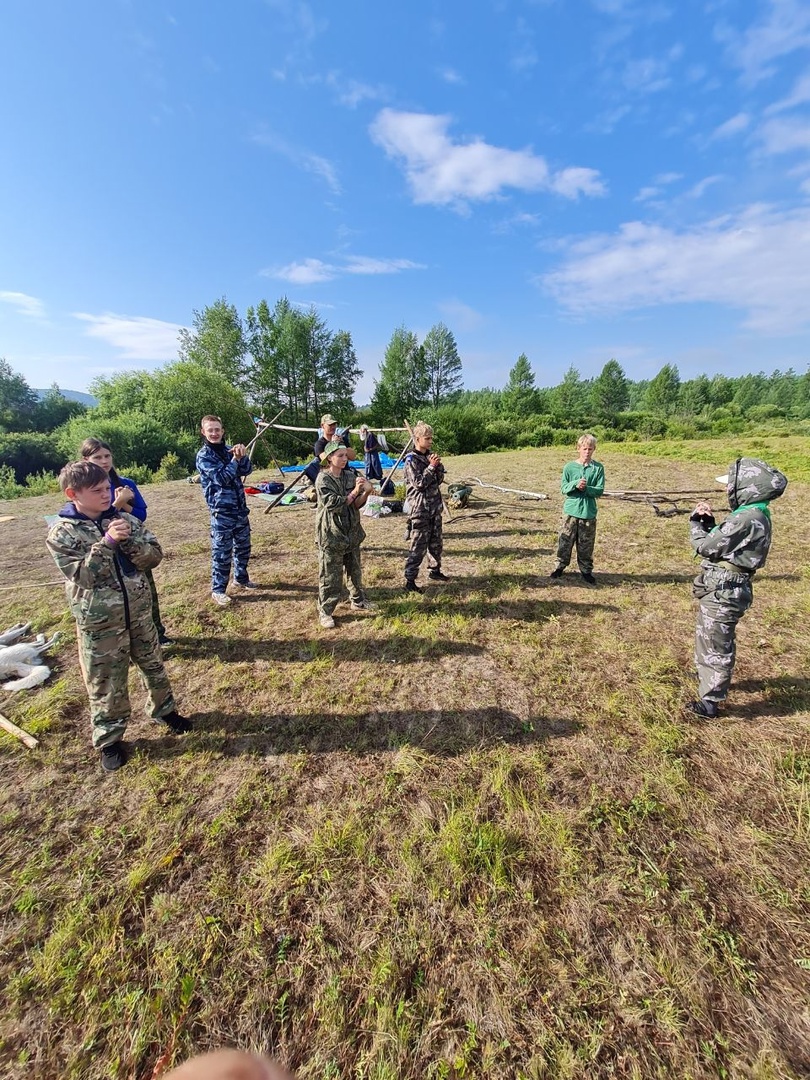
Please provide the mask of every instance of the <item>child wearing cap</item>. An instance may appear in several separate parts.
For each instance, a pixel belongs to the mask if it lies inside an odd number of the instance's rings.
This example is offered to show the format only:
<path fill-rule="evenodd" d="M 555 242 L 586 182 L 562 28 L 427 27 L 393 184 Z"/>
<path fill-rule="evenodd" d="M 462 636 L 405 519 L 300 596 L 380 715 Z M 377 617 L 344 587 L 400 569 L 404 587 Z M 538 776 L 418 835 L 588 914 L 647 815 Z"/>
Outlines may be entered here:
<path fill-rule="evenodd" d="M 344 575 L 347 579 L 352 610 L 371 610 L 371 605 L 367 601 L 363 590 L 360 554 L 360 546 L 365 537 L 359 514 L 373 488 L 372 484 L 348 467 L 348 450 L 342 441 L 331 441 L 320 451 L 321 471 L 317 480 L 316 540 L 319 562 L 319 597 L 318 602 L 319 620 L 322 627 L 332 629 L 335 625 L 333 613 L 341 597 Z"/>
<path fill-rule="evenodd" d="M 725 482 L 731 513 L 720 526 L 716 526 L 710 503 L 698 502 L 690 518 L 690 537 L 693 550 L 702 558 L 700 575 L 694 580 L 693 593 L 699 604 L 695 642 L 695 662 L 699 679 L 698 698 L 687 707 L 702 718 L 716 718 L 719 706 L 727 696 L 735 664 L 736 642 L 736 625 L 753 602 L 752 576 L 766 563 L 772 536 L 771 518 L 768 503 L 782 495 L 788 482 L 784 474 L 760 460 L 742 457 L 730 466 L 728 476 L 718 478 L 718 482 Z"/>

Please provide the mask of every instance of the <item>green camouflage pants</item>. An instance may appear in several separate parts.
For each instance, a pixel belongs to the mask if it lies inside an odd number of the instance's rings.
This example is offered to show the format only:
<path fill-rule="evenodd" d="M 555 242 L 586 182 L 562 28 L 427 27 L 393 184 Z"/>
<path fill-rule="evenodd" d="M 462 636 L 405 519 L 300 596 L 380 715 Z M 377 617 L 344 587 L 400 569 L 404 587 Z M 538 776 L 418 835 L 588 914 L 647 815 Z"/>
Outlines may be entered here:
<path fill-rule="evenodd" d="M 702 699 L 718 703 L 726 698 L 734 669 L 736 653 L 736 625 L 751 605 L 754 597 L 750 578 L 721 569 L 704 569 L 695 580 L 694 593 L 699 600 L 695 642 L 695 662 L 699 680 L 698 695 Z"/>
<path fill-rule="evenodd" d="M 148 694 L 150 715 L 155 719 L 174 710 L 175 704 L 170 684 L 164 668 L 155 625 L 150 610 L 134 622 L 129 629 L 117 628 L 100 631 L 78 631 L 79 660 L 90 703 L 93 746 L 98 749 L 122 739 L 131 712 L 128 690 L 128 675 L 130 662 L 139 668 L 143 684 Z"/>
<path fill-rule="evenodd" d="M 576 545 L 578 568 L 583 573 L 593 573 L 593 557 L 597 524 L 596 519 L 581 519 L 568 515 L 563 518 L 557 549 L 557 568 L 564 569 L 570 564 L 573 549 Z"/>
<path fill-rule="evenodd" d="M 359 602 L 365 599 L 362 582 L 360 550 L 358 546 L 346 549 L 318 548 L 319 568 L 319 593 L 318 608 L 320 614 L 332 615 L 341 598 L 343 589 L 344 573 L 347 580 L 350 600 L 354 602 Z"/>
<path fill-rule="evenodd" d="M 431 516 L 411 517 L 410 551 L 406 559 L 404 574 L 406 580 L 415 581 L 426 552 L 429 556 L 428 570 L 441 570 L 443 549 L 443 524 L 440 509 L 439 512 Z"/>

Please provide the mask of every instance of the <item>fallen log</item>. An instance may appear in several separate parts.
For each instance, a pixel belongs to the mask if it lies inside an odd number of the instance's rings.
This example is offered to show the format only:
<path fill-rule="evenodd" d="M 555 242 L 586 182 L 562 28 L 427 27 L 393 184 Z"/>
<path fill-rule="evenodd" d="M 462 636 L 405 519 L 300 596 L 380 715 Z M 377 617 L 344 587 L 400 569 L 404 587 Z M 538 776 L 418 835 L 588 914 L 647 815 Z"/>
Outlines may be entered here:
<path fill-rule="evenodd" d="M 38 745 L 38 740 L 20 728 L 2 714 L 0 714 L 0 727 L 21 741 L 24 745 L 30 749 L 35 749 Z"/>

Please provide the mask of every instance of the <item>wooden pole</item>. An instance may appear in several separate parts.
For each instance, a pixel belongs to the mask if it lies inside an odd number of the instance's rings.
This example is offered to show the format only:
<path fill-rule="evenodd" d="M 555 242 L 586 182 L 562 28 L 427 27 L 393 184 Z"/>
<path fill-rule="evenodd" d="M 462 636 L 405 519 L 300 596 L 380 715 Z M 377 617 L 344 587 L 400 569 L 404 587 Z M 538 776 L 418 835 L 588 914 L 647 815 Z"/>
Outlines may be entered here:
<path fill-rule="evenodd" d="M 35 749 L 38 745 L 38 740 L 17 726 L 1 713 L 0 715 L 0 727 L 21 741 L 24 745 L 30 749 Z"/>

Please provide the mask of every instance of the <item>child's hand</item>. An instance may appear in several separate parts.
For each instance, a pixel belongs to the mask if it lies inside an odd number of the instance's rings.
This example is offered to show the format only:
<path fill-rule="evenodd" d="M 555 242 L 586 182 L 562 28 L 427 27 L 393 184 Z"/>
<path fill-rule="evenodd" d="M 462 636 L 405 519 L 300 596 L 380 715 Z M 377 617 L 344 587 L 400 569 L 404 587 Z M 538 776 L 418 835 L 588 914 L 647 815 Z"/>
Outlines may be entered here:
<path fill-rule="evenodd" d="M 440 456 L 434 453 L 429 456 L 429 464 L 434 467 L 436 467 L 441 464 L 441 460 Z"/>
<path fill-rule="evenodd" d="M 706 501 L 701 501 L 696 504 L 694 513 L 698 515 L 712 515 L 712 509 L 710 504 Z"/>
<path fill-rule="evenodd" d="M 578 481 L 577 486 L 578 490 L 583 491 L 587 488 L 587 480 L 584 476 Z"/>
<path fill-rule="evenodd" d="M 131 507 L 134 501 L 134 492 L 127 487 L 122 485 L 115 489 L 115 496 L 113 502 L 113 506 L 118 509 Z"/>
<path fill-rule="evenodd" d="M 114 541 L 119 542 L 127 539 L 131 533 L 131 528 L 128 522 L 121 518 L 115 518 L 109 524 L 107 528 L 107 533 Z"/>
<path fill-rule="evenodd" d="M 244 444 L 237 444 L 232 447 L 232 453 L 233 457 L 237 460 L 241 460 L 245 456 L 246 452 L 246 448 Z"/>

